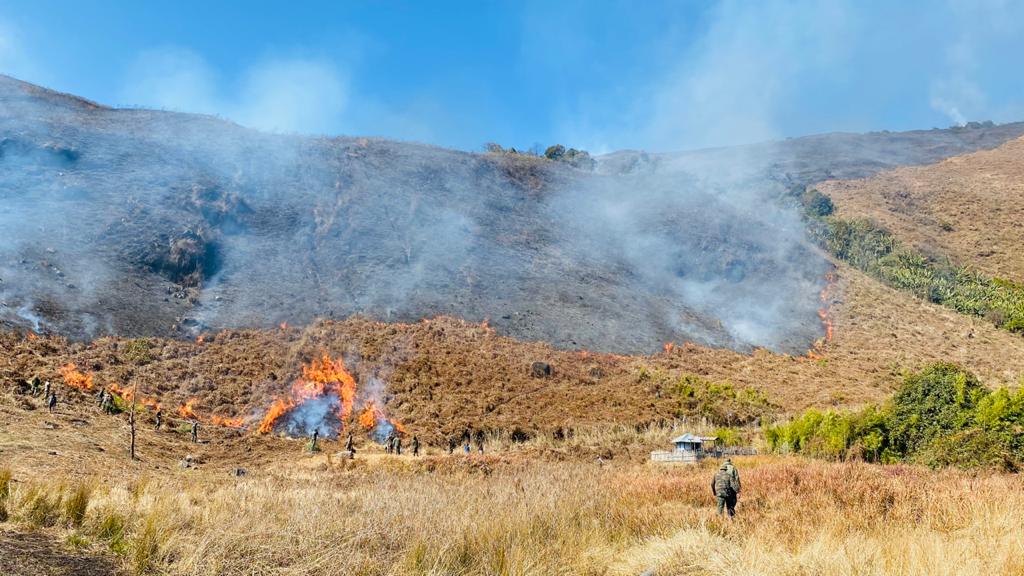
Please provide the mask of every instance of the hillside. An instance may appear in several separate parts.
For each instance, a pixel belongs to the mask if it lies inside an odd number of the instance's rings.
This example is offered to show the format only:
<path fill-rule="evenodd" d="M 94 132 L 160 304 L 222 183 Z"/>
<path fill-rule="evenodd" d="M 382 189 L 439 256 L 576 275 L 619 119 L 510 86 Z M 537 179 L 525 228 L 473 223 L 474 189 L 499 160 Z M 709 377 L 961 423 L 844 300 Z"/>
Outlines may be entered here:
<path fill-rule="evenodd" d="M 87 345 L 62 340 L 5 338 L 0 380 L 10 383 L 38 374 L 42 378 L 63 383 L 60 367 L 72 361 L 82 372 L 93 372 L 97 387 L 139 382 L 140 394 L 158 399 L 173 419 L 175 409 L 195 397 L 194 410 L 203 419 L 241 417 L 253 433 L 273 401 L 302 375 L 302 368 L 323 353 L 343 360 L 361 387 L 380 381 L 379 403 L 409 431 L 438 444 L 467 430 L 522 431 L 528 436 L 574 427 L 618 423 L 644 425 L 704 414 L 719 423 L 741 423 L 760 416 L 777 417 L 811 406 L 858 406 L 887 397 L 906 373 L 934 361 L 956 361 L 979 375 L 988 386 L 1018 385 L 1024 375 L 1024 339 L 990 325 L 886 287 L 843 265 L 828 302 L 835 337 L 804 357 L 759 350 L 751 355 L 681 343 L 654 356 L 626 356 L 558 350 L 547 344 L 517 342 L 482 326 L 444 318 L 410 324 L 390 324 L 360 319 L 322 323 L 303 329 L 231 331 L 209 335 L 201 341 L 153 340 L 148 364 L 132 366 L 127 339 L 104 338 Z M 756 389 L 763 399 L 749 401 L 712 393 L 696 384 L 697 400 L 678 396 L 677 382 L 693 374 L 712 384 L 732 383 L 734 390 Z M 553 368 L 551 376 L 532 374 L 532 362 L 545 362 Z M 62 387 L 70 402 L 91 403 L 93 398 Z"/>
<path fill-rule="evenodd" d="M 868 175 L 894 165 L 933 162 L 945 156 L 995 146 L 1024 132 L 1024 124 L 913 132 L 825 135 L 741 148 L 656 155 L 621 153 L 599 159 L 594 171 L 524 155 L 467 153 L 416 144 L 357 138 L 318 138 L 258 133 L 212 117 L 146 110 L 113 109 L 7 78 L 0 78 L 0 198 L 6 209 L 0 219 L 9 240 L 0 245 L 0 326 L 87 340 L 107 335 L 193 338 L 205 331 L 306 325 L 320 318 L 344 319 L 356 314 L 391 322 L 413 322 L 442 314 L 490 324 L 498 333 L 559 348 L 647 354 L 674 340 L 748 352 L 757 347 L 800 354 L 822 335 L 817 298 L 830 264 L 807 241 L 797 208 L 776 201 L 792 185 L 834 175 Z"/>
<path fill-rule="evenodd" d="M 824 182 L 818 187 L 835 201 L 840 217 L 871 217 L 902 240 L 908 242 L 926 255 L 948 257 L 955 263 L 972 267 L 994 277 L 1024 282 L 1024 182 L 1024 139 L 1014 139 L 995 149 L 950 158 L 934 165 L 901 168 L 861 180 Z"/>

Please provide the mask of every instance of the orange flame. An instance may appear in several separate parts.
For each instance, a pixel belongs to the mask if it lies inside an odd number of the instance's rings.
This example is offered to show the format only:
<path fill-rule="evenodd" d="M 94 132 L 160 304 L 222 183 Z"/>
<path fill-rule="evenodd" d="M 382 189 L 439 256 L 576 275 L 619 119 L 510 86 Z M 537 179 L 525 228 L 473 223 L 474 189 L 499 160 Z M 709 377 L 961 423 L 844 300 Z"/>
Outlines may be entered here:
<path fill-rule="evenodd" d="M 288 324 L 285 320 L 285 322 L 281 322 L 278 327 L 282 330 L 286 330 L 288 328 Z"/>
<path fill-rule="evenodd" d="M 134 393 L 133 388 L 129 387 L 123 388 L 115 384 L 111 384 L 109 388 L 114 393 L 118 395 L 127 402 L 133 402 Z M 153 410 L 158 410 L 160 407 L 159 403 L 156 399 L 142 396 L 140 396 L 135 400 L 139 403 Z"/>
<path fill-rule="evenodd" d="M 28 331 L 26 335 L 28 340 L 37 340 L 39 337 L 34 332 L 30 331 Z"/>
<path fill-rule="evenodd" d="M 279 398 L 273 403 L 261 422 L 257 432 L 263 434 L 271 432 L 277 420 L 296 405 L 289 400 Z"/>
<path fill-rule="evenodd" d="M 668 342 L 663 345 L 663 348 L 665 353 L 669 353 L 672 351 L 675 346 L 674 342 Z"/>
<path fill-rule="evenodd" d="M 90 391 L 94 389 L 93 377 L 93 373 L 81 374 L 74 363 L 70 363 L 60 368 L 60 372 L 64 379 L 66 384 L 74 388 L 85 391 Z"/>
<path fill-rule="evenodd" d="M 245 417 L 224 417 L 213 415 L 210 419 L 210 423 L 219 426 L 234 428 L 242 428 L 245 424 Z"/>
<path fill-rule="evenodd" d="M 819 295 L 823 304 L 822 308 L 818 310 L 818 315 L 825 330 L 825 334 L 823 338 L 816 341 L 813 346 L 813 350 L 808 350 L 807 354 L 807 358 L 814 360 L 822 359 L 825 351 L 825 346 L 832 341 L 834 333 L 834 327 L 830 309 L 832 297 L 831 295 L 836 281 L 836 274 L 831 271 L 825 274 L 826 285 L 822 290 Z"/>
<path fill-rule="evenodd" d="M 346 368 L 342 359 L 332 360 L 327 354 L 323 354 L 302 368 L 302 376 L 293 382 L 287 395 L 280 396 L 273 401 L 260 423 L 258 433 L 271 433 L 279 420 L 304 402 L 334 394 L 339 400 L 337 416 L 342 425 L 353 420 L 353 412 L 358 392 L 356 381 Z M 399 424 L 388 418 L 383 410 L 372 400 L 368 400 L 354 420 L 365 429 L 372 430 L 380 421 L 386 421 L 403 433 L 405 429 Z"/>
<path fill-rule="evenodd" d="M 341 400 L 341 404 L 339 416 L 342 421 L 347 420 L 351 414 L 356 392 L 356 384 L 352 375 L 348 372 L 341 359 L 333 361 L 324 353 L 319 359 L 314 359 L 309 366 L 303 368 L 303 377 L 315 384 L 316 395 L 310 396 L 300 396 L 302 400 L 324 395 L 330 392 L 336 392 Z M 297 381 L 293 386 L 293 396 L 296 396 L 295 391 L 302 381 Z M 309 386 L 301 386 L 299 389 L 308 390 Z"/>
<path fill-rule="evenodd" d="M 198 399 L 193 397 L 187 400 L 185 404 L 177 407 L 176 411 L 179 416 L 183 418 L 187 418 L 199 420 L 199 417 L 194 410 L 194 405 Z"/>
<path fill-rule="evenodd" d="M 377 416 L 377 410 L 374 403 L 370 402 L 363 410 L 358 419 L 360 425 L 367 430 L 371 430 L 376 426 Z"/>
<path fill-rule="evenodd" d="M 213 415 L 208 418 L 203 418 L 195 409 L 195 403 L 199 400 L 194 397 L 187 400 L 185 404 L 177 407 L 176 412 L 181 418 L 191 419 L 219 426 L 234 428 L 241 428 L 245 426 L 245 417 L 225 417 Z"/>
<path fill-rule="evenodd" d="M 205 341 L 205 334 L 201 334 L 197 336 L 196 341 L 197 344 L 203 344 Z"/>

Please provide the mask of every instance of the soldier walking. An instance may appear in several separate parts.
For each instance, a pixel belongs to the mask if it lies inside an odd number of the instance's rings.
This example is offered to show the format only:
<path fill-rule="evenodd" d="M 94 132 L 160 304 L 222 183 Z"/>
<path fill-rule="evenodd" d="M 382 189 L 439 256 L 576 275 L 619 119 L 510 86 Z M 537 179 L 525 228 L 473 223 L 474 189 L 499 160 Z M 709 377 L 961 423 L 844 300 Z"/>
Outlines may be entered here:
<path fill-rule="evenodd" d="M 394 442 L 394 435 L 390 433 L 387 437 L 385 444 L 385 450 L 386 454 L 391 454 L 393 450 Z"/>
<path fill-rule="evenodd" d="M 417 436 L 414 436 L 412 440 L 412 453 L 414 457 L 418 456 L 419 452 L 420 444 Z"/>
<path fill-rule="evenodd" d="M 44 385 L 43 392 L 44 398 L 48 398 L 50 396 L 51 390 L 51 383 L 47 380 Z"/>
<path fill-rule="evenodd" d="M 454 438 L 450 437 L 449 436 L 448 443 L 448 454 L 451 455 L 453 454 L 457 444 Z"/>
<path fill-rule="evenodd" d="M 394 455 L 401 455 L 401 448 L 402 448 L 400 436 L 396 435 L 394 439 Z"/>
<path fill-rule="evenodd" d="M 319 432 L 318 429 L 314 429 L 311 439 L 310 448 L 310 452 L 316 452 L 318 449 L 317 443 L 318 443 Z"/>
<path fill-rule="evenodd" d="M 199 421 L 194 419 L 193 418 L 191 425 L 191 443 L 198 443 L 198 437 Z"/>
<path fill-rule="evenodd" d="M 48 410 L 51 414 L 53 412 L 56 406 L 57 402 L 57 398 L 55 393 L 51 393 L 47 399 L 47 404 Z"/>
<path fill-rule="evenodd" d="M 350 459 L 354 459 L 355 453 L 353 438 L 352 432 L 349 432 L 346 443 L 346 449 L 349 453 Z"/>
<path fill-rule="evenodd" d="M 738 495 L 741 489 L 738 473 L 733 465 L 730 471 L 731 462 L 727 463 L 723 463 L 712 479 L 711 488 L 713 493 L 717 500 L 717 510 L 719 515 L 723 515 L 723 510 L 727 511 L 729 518 L 735 517 L 735 509 Z"/>
<path fill-rule="evenodd" d="M 162 419 L 162 410 L 158 407 L 155 416 L 155 428 L 158 432 L 160 430 Z"/>

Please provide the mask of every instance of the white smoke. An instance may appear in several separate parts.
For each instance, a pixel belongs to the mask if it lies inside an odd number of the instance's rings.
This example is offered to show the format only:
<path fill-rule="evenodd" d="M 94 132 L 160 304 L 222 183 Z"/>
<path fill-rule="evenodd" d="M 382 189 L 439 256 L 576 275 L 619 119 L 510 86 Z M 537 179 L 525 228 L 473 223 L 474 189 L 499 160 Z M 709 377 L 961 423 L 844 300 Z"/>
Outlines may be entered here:
<path fill-rule="evenodd" d="M 120 97 L 125 104 L 181 111 L 220 115 L 246 126 L 267 131 L 321 134 L 342 132 L 348 100 L 348 81 L 344 74 L 328 61 L 303 58 L 272 58 L 253 63 L 237 78 L 225 79 L 199 53 L 181 47 L 165 47 L 144 52 L 138 56 L 128 72 Z"/>
<path fill-rule="evenodd" d="M 315 430 L 321 437 L 336 438 L 340 428 L 338 415 L 342 402 L 336 393 L 330 392 L 320 396 L 307 399 L 292 409 L 282 418 L 282 422 L 278 427 L 278 431 L 282 431 L 293 437 L 311 436 Z"/>

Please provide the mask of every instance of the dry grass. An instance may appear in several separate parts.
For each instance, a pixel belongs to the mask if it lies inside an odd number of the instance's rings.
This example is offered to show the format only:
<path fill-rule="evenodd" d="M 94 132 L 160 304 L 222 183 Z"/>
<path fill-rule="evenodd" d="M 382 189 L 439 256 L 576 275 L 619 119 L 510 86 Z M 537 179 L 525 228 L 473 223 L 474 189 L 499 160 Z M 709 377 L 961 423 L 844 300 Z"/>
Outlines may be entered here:
<path fill-rule="evenodd" d="M 1024 282 L 1024 257 L 1020 249 L 1024 242 L 1024 139 L 1018 138 L 995 149 L 953 157 L 930 166 L 901 168 L 866 179 L 823 183 L 819 188 L 834 199 L 841 217 L 871 217 L 889 229 L 898 237 L 927 254 L 946 254 L 958 263 L 973 266 L 988 275 Z"/>
<path fill-rule="evenodd" d="M 323 456 L 304 466 L 253 478 L 196 477 L 182 482 L 156 478 L 144 483 L 96 486 L 80 532 L 100 546 L 115 548 L 129 572 L 159 571 L 174 574 L 337 574 L 635 575 L 649 569 L 658 574 L 953 574 L 1018 575 L 1024 567 L 1024 531 L 1019 520 L 1024 512 L 1024 487 L 1016 476 L 993 474 L 971 475 L 959 472 L 759 457 L 737 460 L 745 483 L 737 520 L 729 523 L 714 516 L 708 485 L 712 466 L 675 468 L 641 464 L 607 465 L 556 462 L 494 456 L 465 458 L 392 459 L 331 466 Z M 11 493 L 13 520 L 30 523 L 35 500 L 59 501 L 70 489 L 23 481 Z"/>

